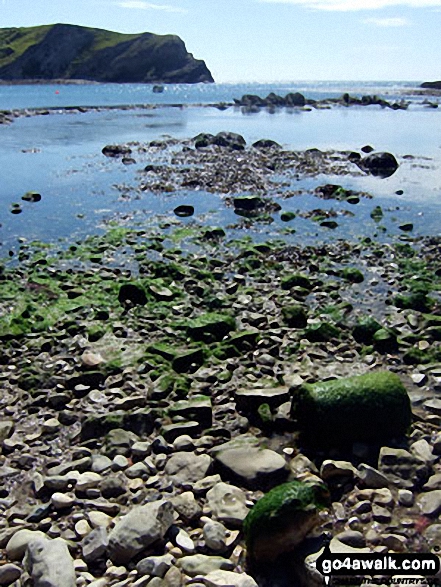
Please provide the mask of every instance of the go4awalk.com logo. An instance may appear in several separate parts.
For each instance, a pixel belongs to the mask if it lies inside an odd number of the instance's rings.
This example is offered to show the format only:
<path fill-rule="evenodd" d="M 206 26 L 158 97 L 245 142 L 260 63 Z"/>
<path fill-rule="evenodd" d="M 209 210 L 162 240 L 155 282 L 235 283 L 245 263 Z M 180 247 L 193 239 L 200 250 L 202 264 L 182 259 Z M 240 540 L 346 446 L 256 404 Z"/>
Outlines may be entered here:
<path fill-rule="evenodd" d="M 316 562 L 316 568 L 325 577 L 325 584 L 329 584 L 331 577 L 354 576 L 360 577 L 360 582 L 365 575 L 372 576 L 378 575 L 391 577 L 397 575 L 401 577 L 416 575 L 426 577 L 433 577 L 440 571 L 440 558 L 434 554 L 403 554 L 399 553 L 387 554 L 364 553 L 360 554 L 353 554 L 331 553 L 328 544 Z"/>

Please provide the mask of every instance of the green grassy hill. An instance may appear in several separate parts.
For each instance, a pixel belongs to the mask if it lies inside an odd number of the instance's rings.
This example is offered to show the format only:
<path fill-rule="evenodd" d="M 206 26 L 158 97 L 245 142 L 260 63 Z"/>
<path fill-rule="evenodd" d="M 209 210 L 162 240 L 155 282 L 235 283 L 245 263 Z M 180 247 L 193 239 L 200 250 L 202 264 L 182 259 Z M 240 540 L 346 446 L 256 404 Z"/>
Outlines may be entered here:
<path fill-rule="evenodd" d="M 0 29 L 0 79 L 9 81 L 26 80 L 80 79 L 101 82 L 182 83 L 213 82 L 211 74 L 203 61 L 194 59 L 193 55 L 186 51 L 185 45 L 179 37 L 172 35 L 155 35 L 151 33 L 125 34 L 104 30 L 64 24 L 56 24 L 25 28 L 10 28 Z"/>

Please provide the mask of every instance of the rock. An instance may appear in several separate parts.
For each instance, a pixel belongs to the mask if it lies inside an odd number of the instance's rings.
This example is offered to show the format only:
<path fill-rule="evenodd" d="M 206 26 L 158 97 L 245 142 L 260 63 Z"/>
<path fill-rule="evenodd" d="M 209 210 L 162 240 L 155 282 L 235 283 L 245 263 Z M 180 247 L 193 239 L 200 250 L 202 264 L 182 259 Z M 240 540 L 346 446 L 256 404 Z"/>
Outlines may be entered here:
<path fill-rule="evenodd" d="M 129 147 L 121 145 L 106 145 L 102 150 L 102 152 L 105 156 L 110 157 L 122 157 L 128 155 L 130 155 L 132 151 Z"/>
<path fill-rule="evenodd" d="M 254 412 L 258 409 L 261 404 L 268 404 L 271 408 L 275 408 L 290 400 L 289 388 L 280 386 L 281 387 L 255 388 L 242 388 L 235 391 L 235 398 L 237 409 L 245 413 Z"/>
<path fill-rule="evenodd" d="M 75 490 L 79 492 L 83 492 L 87 490 L 92 488 L 97 487 L 102 480 L 102 476 L 94 472 L 85 472 L 80 474 L 76 482 Z"/>
<path fill-rule="evenodd" d="M 177 416 L 181 416 L 187 420 L 198 422 L 204 429 L 212 426 L 212 404 L 209 396 L 199 395 L 194 395 L 190 400 L 181 400 L 174 402 L 169 409 L 169 414 L 172 418 Z"/>
<path fill-rule="evenodd" d="M 273 489 L 257 502 L 251 510 L 244 523 L 244 530 L 248 556 L 250 560 L 257 564 L 269 563 L 275 561 L 281 554 L 292 551 L 304 540 L 306 536 L 319 522 L 318 512 L 326 505 L 328 498 L 327 490 L 323 484 L 312 485 L 298 481 L 293 481 L 281 485 Z"/>
<path fill-rule="evenodd" d="M 240 135 L 236 133 L 230 132 L 219 132 L 212 140 L 212 144 L 223 147 L 227 147 L 233 150 L 244 150 L 246 143 L 245 139 Z"/>
<path fill-rule="evenodd" d="M 235 319 L 229 316 L 215 313 L 205 313 L 189 321 L 187 328 L 188 335 L 194 340 L 208 343 L 221 341 L 228 333 L 236 328 Z"/>
<path fill-rule="evenodd" d="M 437 459 L 437 456 L 433 455 L 432 446 L 425 439 L 421 439 L 411 444 L 410 448 L 410 452 L 423 461 L 430 465 L 432 463 Z"/>
<path fill-rule="evenodd" d="M 441 490 L 435 490 L 419 495 L 416 500 L 416 504 L 419 508 L 422 514 L 431 517 L 437 516 L 441 511 Z"/>
<path fill-rule="evenodd" d="M 390 482 L 386 475 L 385 475 L 373 467 L 369 465 L 363 463 L 359 465 L 358 470 L 356 474 L 358 478 L 365 487 L 374 489 L 379 488 L 388 487 Z"/>
<path fill-rule="evenodd" d="M 248 447 L 246 448 L 235 448 L 217 452 L 215 458 L 215 462 L 223 479 L 231 480 L 232 482 L 250 489 L 258 489 L 267 490 L 281 483 L 287 478 L 288 472 L 284 458 L 274 451 L 255 447 Z"/>
<path fill-rule="evenodd" d="M 246 495 L 241 489 L 223 482 L 220 482 L 207 492 L 207 496 L 208 504 L 215 518 L 228 525 L 235 527 L 241 526 L 249 511 L 246 505 Z"/>
<path fill-rule="evenodd" d="M 212 463 L 212 459 L 207 454 L 197 455 L 192 452 L 179 452 L 172 455 L 167 462 L 165 468 L 165 472 L 174 484 L 179 485 L 185 485 L 197 482 L 204 478 L 208 473 Z"/>
<path fill-rule="evenodd" d="M 193 215 L 195 210 L 193 206 L 189 205 L 180 205 L 174 209 L 174 214 L 179 217 L 189 217 Z"/>
<path fill-rule="evenodd" d="M 6 563 L 0 566 L 0 586 L 6 586 L 10 585 L 16 581 L 21 577 L 22 571 L 16 564 Z"/>
<path fill-rule="evenodd" d="M 167 554 L 160 556 L 150 556 L 145 558 L 138 562 L 136 569 L 139 575 L 144 576 L 158 577 L 163 578 L 172 565 L 174 560 L 172 554 Z"/>
<path fill-rule="evenodd" d="M 14 422 L 11 420 L 1 420 L 0 423 L 0 445 L 2 444 L 4 440 L 5 440 L 11 436 L 14 430 Z"/>
<path fill-rule="evenodd" d="M 281 145 L 278 143 L 272 140 L 268 139 L 261 139 L 252 144 L 252 148 L 253 147 L 260 150 L 273 149 L 280 149 Z"/>
<path fill-rule="evenodd" d="M 191 523 L 195 522 L 199 519 L 202 514 L 202 509 L 199 504 L 195 498 L 193 492 L 187 491 L 175 497 L 171 500 L 175 510 L 179 515 L 182 520 L 186 523 Z"/>
<path fill-rule="evenodd" d="M 331 553 L 336 554 L 347 554 L 356 556 L 358 554 L 368 553 L 372 551 L 367 547 L 355 547 L 340 541 L 337 537 L 333 537 L 331 541 L 329 546 Z"/>
<path fill-rule="evenodd" d="M 409 490 L 403 489 L 399 489 L 398 494 L 398 500 L 399 504 L 404 506 L 406 507 L 410 507 L 413 505 L 414 501 L 414 497 L 413 493 Z"/>
<path fill-rule="evenodd" d="M 389 372 L 375 372 L 364 375 L 304 385 L 293 390 L 291 413 L 296 422 L 298 429 L 302 431 L 306 440 L 314 445 L 346 444 L 356 442 L 377 442 L 382 439 L 402 436 L 407 432 L 412 420 L 410 399 L 398 376 Z"/>
<path fill-rule="evenodd" d="M 207 574 L 203 579 L 204 584 L 208 587 L 258 587 L 258 585 L 252 577 L 244 573 L 239 573 L 222 570 L 214 571 Z"/>
<path fill-rule="evenodd" d="M 372 153 L 361 159 L 361 160 L 358 164 L 361 168 L 375 176 L 386 178 L 394 174 L 398 168 L 399 165 L 396 159 L 392 154 L 385 152 L 381 152 L 377 153 Z"/>
<path fill-rule="evenodd" d="M 226 528 L 219 522 L 211 520 L 204 524 L 203 529 L 203 534 L 205 543 L 207 547 L 211 550 L 215 552 L 223 552 L 226 548 Z"/>
<path fill-rule="evenodd" d="M 116 525 L 109 537 L 108 554 L 113 563 L 118 564 L 126 564 L 137 554 L 158 540 L 163 538 L 165 534 L 174 521 L 173 512 L 173 507 L 170 501 L 160 500 L 148 503 L 146 505 L 135 507 L 121 520 Z"/>
<path fill-rule="evenodd" d="M 45 540 L 49 538 L 43 532 L 24 529 L 15 532 L 6 545 L 6 553 L 8 558 L 13 561 L 17 561 L 22 559 L 25 553 L 27 547 L 30 542 L 40 540 Z"/>
<path fill-rule="evenodd" d="M 428 479 L 430 471 L 430 467 L 422 460 L 403 449 L 396 449 L 388 447 L 382 447 L 380 450 L 378 465 L 380 472 L 384 474 L 395 484 L 399 487 L 406 489 L 414 489 L 422 484 Z"/>
<path fill-rule="evenodd" d="M 69 552 L 66 542 L 60 538 L 53 540 L 44 539 L 34 540 L 28 544 L 24 565 L 32 579 L 34 587 L 76 587 L 76 580 L 73 560 Z"/>
<path fill-rule="evenodd" d="M 320 471 L 320 476 L 324 481 L 328 482 L 335 479 L 341 480 L 341 478 L 351 480 L 356 472 L 355 468 L 350 462 L 344 461 L 325 460 L 322 464 Z"/>
<path fill-rule="evenodd" d="M 425 483 L 422 489 L 425 491 L 429 491 L 434 490 L 441 489 L 441 473 L 437 473 L 429 477 L 428 481 Z"/>
<path fill-rule="evenodd" d="M 75 497 L 67 494 L 56 492 L 51 497 L 51 502 L 55 510 L 60 510 L 67 509 L 73 506 L 75 502 Z"/>
<path fill-rule="evenodd" d="M 92 562 L 102 557 L 105 553 L 109 542 L 106 528 L 102 526 L 99 526 L 92 531 L 82 540 L 82 551 L 83 557 L 86 562 Z"/>
<path fill-rule="evenodd" d="M 42 197 L 40 193 L 32 191 L 28 192 L 27 192 L 20 198 L 24 201 L 35 203 L 41 201 Z"/>
<path fill-rule="evenodd" d="M 265 200 L 258 196 L 242 196 L 233 198 L 233 205 L 235 209 L 238 209 L 251 212 L 251 211 L 255 211 L 265 206 Z"/>
<path fill-rule="evenodd" d="M 363 534 L 359 531 L 347 530 L 348 531 L 341 532 L 334 536 L 338 541 L 353 548 L 362 548 L 366 546 L 366 541 Z"/>
<path fill-rule="evenodd" d="M 124 283 L 120 288 L 118 296 L 118 300 L 122 306 L 133 305 L 144 305 L 147 303 L 147 299 L 145 291 L 142 287 L 136 284 L 132 283 Z"/>
<path fill-rule="evenodd" d="M 282 315 L 287 325 L 291 328 L 305 328 L 307 324 L 307 314 L 303 306 L 297 305 L 287 305 L 282 308 Z"/>
<path fill-rule="evenodd" d="M 229 560 L 218 556 L 211 556 L 200 554 L 186 556 L 178 560 L 176 564 L 183 572 L 191 577 L 199 575 L 205 576 L 209 573 L 216 570 L 226 570 L 231 571 L 234 567 L 233 563 Z"/>

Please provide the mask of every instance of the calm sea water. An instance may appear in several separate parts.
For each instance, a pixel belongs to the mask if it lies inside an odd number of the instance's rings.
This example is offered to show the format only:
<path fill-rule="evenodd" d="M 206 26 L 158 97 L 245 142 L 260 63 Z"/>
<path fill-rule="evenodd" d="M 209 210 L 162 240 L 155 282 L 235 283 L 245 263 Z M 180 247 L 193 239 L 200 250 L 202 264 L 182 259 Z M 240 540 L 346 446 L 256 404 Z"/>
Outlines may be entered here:
<path fill-rule="evenodd" d="M 411 220 L 415 224 L 415 234 L 439 234 L 441 207 L 441 137 L 439 133 L 441 109 L 427 108 L 423 103 L 424 98 L 415 91 L 417 83 L 405 82 L 381 83 L 300 82 L 293 84 L 220 84 L 180 85 L 166 86 L 163 94 L 154 94 L 150 85 L 31 86 L 0 86 L 0 109 L 86 105 L 185 104 L 181 107 L 161 107 L 154 109 L 107 110 L 20 118 L 8 126 L 0 126 L 0 162 L 2 173 L 0 188 L 0 241 L 4 253 L 17 247 L 19 239 L 64 240 L 68 242 L 102 230 L 105 223 L 111 220 L 142 225 L 157 225 L 158 219 L 184 223 L 227 225 L 239 220 L 225 204 L 221 196 L 190 191 L 163 196 L 141 193 L 137 198 L 123 199 L 114 185 L 126 185 L 128 194 L 139 182 L 136 173 L 146 165 L 144 159 L 128 167 L 102 156 L 101 149 L 105 144 L 135 141 L 147 142 L 166 136 L 189 138 L 201 132 L 216 133 L 223 130 L 238 132 L 250 143 L 261 138 L 270 138 L 291 149 L 357 150 L 368 143 L 379 151 L 392 151 L 402 163 L 396 174 L 385 180 L 366 176 L 355 178 L 320 177 L 296 183 L 293 188 L 306 190 L 320 184 L 332 182 L 371 193 L 375 199 L 363 201 L 356 208 L 345 206 L 357 216 L 341 218 L 339 228 L 333 232 L 320 231 L 309 221 L 298 219 L 292 225 L 297 233 L 284 236 L 288 239 L 346 238 L 377 233 L 369 214 L 374 205 L 380 204 L 386 209 L 385 223 L 389 232 L 397 233 L 397 223 Z M 376 93 L 390 100 L 405 97 L 413 102 L 407 111 L 394 111 L 376 106 L 304 111 L 278 110 L 274 113 L 244 114 L 239 107 L 221 111 L 215 108 L 190 106 L 231 100 L 245 93 L 267 94 L 271 91 L 282 94 L 292 91 L 302 91 L 309 99 L 337 96 L 348 90 L 353 95 Z M 301 196 L 283 201 L 283 210 L 294 210 L 336 207 L 335 202 L 324 202 L 310 196 Z M 257 238 L 276 236 L 286 227 L 275 214 L 273 223 L 266 226 L 257 225 L 250 233 Z M 40 203 L 22 203 L 23 214 L 10 214 L 11 204 L 21 202 L 21 195 L 30 190 L 39 191 L 43 197 Z M 195 205 L 195 217 L 177 221 L 171 210 L 181 202 Z"/>

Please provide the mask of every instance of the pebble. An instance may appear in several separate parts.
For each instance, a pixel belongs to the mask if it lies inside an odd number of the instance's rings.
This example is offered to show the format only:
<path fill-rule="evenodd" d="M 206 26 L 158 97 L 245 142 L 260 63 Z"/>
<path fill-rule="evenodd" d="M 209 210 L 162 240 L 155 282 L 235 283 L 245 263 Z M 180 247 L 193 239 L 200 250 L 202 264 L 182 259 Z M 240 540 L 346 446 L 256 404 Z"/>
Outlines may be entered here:
<path fill-rule="evenodd" d="M 21 568 L 14 564 L 10 563 L 5 563 L 7 564 L 0 565 L 0 585 L 5 586 L 10 585 L 16 581 L 21 577 L 22 572 Z"/>
<path fill-rule="evenodd" d="M 69 508 L 73 506 L 76 500 L 74 496 L 58 492 L 55 492 L 51 497 L 51 502 L 55 510 L 61 510 Z"/>

